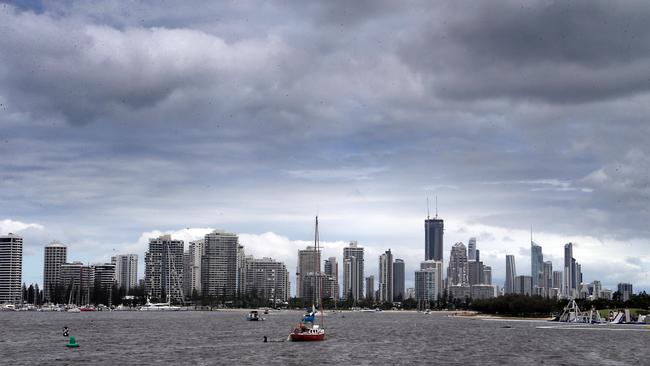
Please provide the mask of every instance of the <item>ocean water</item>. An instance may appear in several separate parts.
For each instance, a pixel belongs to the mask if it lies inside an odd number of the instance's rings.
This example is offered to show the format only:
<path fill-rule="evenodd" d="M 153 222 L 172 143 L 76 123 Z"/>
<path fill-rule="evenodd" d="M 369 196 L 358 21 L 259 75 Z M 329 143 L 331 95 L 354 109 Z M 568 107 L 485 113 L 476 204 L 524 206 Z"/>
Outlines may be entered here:
<path fill-rule="evenodd" d="M 414 312 L 343 313 L 327 314 L 325 322 L 328 338 L 325 342 L 303 343 L 285 342 L 287 335 L 300 318 L 302 313 L 294 311 L 271 312 L 262 322 L 245 321 L 246 311 L 216 311 L 212 312 L 104 312 L 82 313 L 0 312 L 0 365 L 280 365 L 386 365 L 403 364 L 534 365 L 649 365 L 650 329 L 639 326 L 566 326 L 540 321 L 507 321 L 460 317 L 449 317 L 444 314 L 427 315 Z M 80 349 L 66 349 L 67 338 L 62 336 L 63 326 L 68 326 L 80 345 Z M 262 343 L 264 335 L 268 337 L 269 343 Z"/>

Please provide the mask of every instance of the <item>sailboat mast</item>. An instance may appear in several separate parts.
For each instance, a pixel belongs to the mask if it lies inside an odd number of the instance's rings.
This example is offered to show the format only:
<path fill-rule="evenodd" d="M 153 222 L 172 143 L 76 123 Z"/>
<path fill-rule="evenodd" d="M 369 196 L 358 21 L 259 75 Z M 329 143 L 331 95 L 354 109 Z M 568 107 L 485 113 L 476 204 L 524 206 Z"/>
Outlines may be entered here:
<path fill-rule="evenodd" d="M 321 268 L 320 259 L 318 255 L 320 250 L 319 239 L 318 216 L 316 216 L 315 235 L 315 249 L 316 249 L 315 253 L 317 264 L 317 281 L 320 280 L 319 289 L 319 307 L 321 314 L 320 319 L 320 323 L 321 329 L 323 326 L 323 317 L 324 313 L 323 298 L 323 277 L 321 273 Z"/>

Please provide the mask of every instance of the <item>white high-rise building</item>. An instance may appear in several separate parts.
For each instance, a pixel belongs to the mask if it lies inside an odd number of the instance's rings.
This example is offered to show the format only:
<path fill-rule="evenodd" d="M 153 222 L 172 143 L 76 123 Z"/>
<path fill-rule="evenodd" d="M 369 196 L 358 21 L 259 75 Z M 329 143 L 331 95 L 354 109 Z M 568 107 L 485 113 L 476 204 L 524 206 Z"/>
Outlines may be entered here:
<path fill-rule="evenodd" d="M 338 301 L 340 297 L 339 292 L 340 292 L 339 287 L 339 283 L 338 279 L 339 275 L 338 262 L 335 256 L 330 258 L 326 259 L 324 265 L 324 272 L 326 276 L 332 279 L 332 287 L 331 292 L 334 300 Z"/>
<path fill-rule="evenodd" d="M 306 249 L 298 251 L 298 260 L 296 274 L 296 287 L 297 297 L 302 299 L 308 304 L 314 302 L 313 294 L 303 294 L 303 289 L 307 288 L 303 283 L 303 278 L 311 273 L 310 282 L 315 278 L 319 278 L 315 274 L 320 271 L 321 252 L 320 250 L 316 251 L 315 247 L 309 245 Z"/>
<path fill-rule="evenodd" d="M 251 256 L 247 256 L 244 261 L 243 290 L 244 294 L 250 296 L 254 295 L 264 300 L 268 303 L 276 303 L 288 301 L 290 288 L 289 279 L 289 274 L 284 263 L 278 262 L 271 258 L 266 258 L 256 259 Z"/>
<path fill-rule="evenodd" d="M 201 265 L 201 291 L 203 296 L 209 296 L 217 298 L 230 300 L 234 299 L 237 291 L 239 242 L 236 234 L 216 230 L 204 236 L 204 243 L 202 260 Z"/>
<path fill-rule="evenodd" d="M 201 263 L 204 240 L 198 240 L 189 243 L 189 247 L 187 253 L 186 253 L 188 257 L 186 266 L 187 270 L 184 274 L 185 286 L 184 286 L 186 296 L 192 296 L 193 293 L 201 294 Z"/>
<path fill-rule="evenodd" d="M 477 247 L 477 242 L 475 237 L 473 237 L 469 239 L 468 244 L 468 261 L 477 261 L 479 260 L 476 255 Z"/>
<path fill-rule="evenodd" d="M 125 254 L 111 257 L 111 263 L 115 265 L 115 281 L 119 287 L 125 288 L 127 293 L 137 286 L 138 266 L 138 254 Z"/>
<path fill-rule="evenodd" d="M 380 255 L 379 260 L 379 302 L 393 302 L 393 256 L 390 249 L 384 253 Z"/>
<path fill-rule="evenodd" d="M 433 302 L 437 300 L 438 295 L 442 294 L 443 288 L 443 265 L 442 261 L 427 260 L 422 262 L 421 261 L 420 270 L 415 272 L 415 299 L 421 301 L 426 301 Z"/>
<path fill-rule="evenodd" d="M 364 248 L 359 246 L 356 241 L 351 241 L 348 247 L 343 247 L 343 263 L 344 267 L 343 280 L 343 295 L 346 299 L 351 293 L 353 299 L 358 301 L 359 299 L 363 297 L 364 277 Z"/>
<path fill-rule="evenodd" d="M 20 302 L 22 297 L 22 291 L 21 287 L 22 281 L 22 259 L 23 237 L 10 233 L 7 235 L 0 236 L 0 303 L 11 303 L 15 304 Z"/>
<path fill-rule="evenodd" d="M 465 285 L 469 284 L 469 273 L 467 251 L 465 245 L 461 242 L 454 244 L 451 250 L 447 276 L 447 286 Z"/>
<path fill-rule="evenodd" d="M 506 255 L 506 275 L 504 289 L 504 294 L 510 294 L 515 293 L 515 284 L 516 272 L 515 259 L 514 255 Z"/>
<path fill-rule="evenodd" d="M 67 262 L 67 247 L 58 241 L 53 241 L 44 247 L 43 291 L 43 295 L 45 302 L 50 302 L 54 300 L 52 296 L 58 285 L 62 293 L 63 292 L 61 280 L 61 265 Z M 62 297 L 64 293 L 57 294 Z"/>
<path fill-rule="evenodd" d="M 170 235 L 163 235 L 158 238 L 153 238 L 149 239 L 149 249 L 145 254 L 145 295 L 162 301 L 171 300 L 182 302 L 184 297 L 182 288 L 183 284 L 183 261 L 184 241 L 172 239 Z"/>

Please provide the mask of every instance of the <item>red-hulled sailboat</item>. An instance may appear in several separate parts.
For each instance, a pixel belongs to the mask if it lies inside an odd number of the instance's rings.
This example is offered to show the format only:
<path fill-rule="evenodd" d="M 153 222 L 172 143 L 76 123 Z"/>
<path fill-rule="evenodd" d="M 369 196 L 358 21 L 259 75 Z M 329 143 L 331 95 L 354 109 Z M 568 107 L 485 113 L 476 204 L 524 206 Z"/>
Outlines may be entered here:
<path fill-rule="evenodd" d="M 317 264 L 317 270 L 313 279 L 316 285 L 312 288 L 317 290 L 319 294 L 319 305 L 320 309 L 319 324 L 316 324 L 316 318 L 317 314 L 314 302 L 312 305 L 312 312 L 309 316 L 305 316 L 299 325 L 295 327 L 293 331 L 289 335 L 288 339 L 291 341 L 321 341 L 325 340 L 325 330 L 323 326 L 323 310 L 324 312 L 322 297 L 322 279 L 323 277 L 320 271 L 320 263 L 318 254 L 320 249 L 319 244 L 318 216 L 316 216 L 315 225 L 314 257 Z M 315 302 L 316 296 L 312 296 L 313 301 Z M 311 318 L 311 321 L 306 320 Z"/>

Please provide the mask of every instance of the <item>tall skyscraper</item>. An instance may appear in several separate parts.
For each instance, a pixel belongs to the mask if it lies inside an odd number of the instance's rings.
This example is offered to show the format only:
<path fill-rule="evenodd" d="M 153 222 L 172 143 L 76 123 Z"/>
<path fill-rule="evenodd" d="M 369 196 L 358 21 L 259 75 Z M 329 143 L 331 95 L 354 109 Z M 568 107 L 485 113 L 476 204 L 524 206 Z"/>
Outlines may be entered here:
<path fill-rule="evenodd" d="M 370 300 L 374 300 L 375 286 L 375 277 L 372 275 L 368 277 L 366 277 L 366 289 L 365 293 L 366 295 L 366 299 Z"/>
<path fill-rule="evenodd" d="M 237 256 L 239 247 L 238 236 L 235 234 L 216 230 L 211 233 L 205 235 L 201 267 L 201 290 L 203 295 L 223 299 L 230 300 L 234 299 L 237 289 L 237 284 L 238 260 Z"/>
<path fill-rule="evenodd" d="M 343 285 L 344 297 L 347 298 L 351 293 L 354 300 L 358 300 L 363 297 L 364 275 L 364 248 L 359 246 L 356 241 L 351 241 L 348 247 L 343 247 L 344 274 Z"/>
<path fill-rule="evenodd" d="M 468 261 L 474 261 L 479 260 L 476 256 L 477 246 L 476 239 L 477 238 L 473 237 L 469 239 L 468 244 Z"/>
<path fill-rule="evenodd" d="M 532 277 L 530 276 L 516 276 L 514 281 L 515 285 L 515 293 L 523 295 L 532 295 Z"/>
<path fill-rule="evenodd" d="M 93 265 L 84 265 L 82 262 L 77 261 L 70 263 L 65 263 L 60 265 L 59 278 L 59 283 L 65 292 L 61 295 L 65 298 L 66 303 L 72 301 L 74 304 L 79 305 L 89 304 L 91 300 L 90 296 L 95 286 L 95 273 Z"/>
<path fill-rule="evenodd" d="M 427 260 L 422 262 L 420 266 L 420 270 L 415 272 L 415 296 L 416 300 L 433 302 L 437 300 L 438 295 L 442 294 L 443 288 L 443 263 L 440 261 Z"/>
<path fill-rule="evenodd" d="M 57 241 L 53 241 L 44 247 L 44 263 L 43 286 L 43 296 L 45 302 L 49 302 L 54 301 L 53 294 L 57 287 L 57 286 L 61 287 L 61 265 L 67 262 L 67 247 Z M 63 297 L 62 293 L 57 296 Z"/>
<path fill-rule="evenodd" d="M 580 265 L 573 256 L 573 243 L 567 243 L 564 248 L 564 263 L 563 292 L 564 296 L 572 298 L 577 297 L 578 288 L 582 281 L 581 265 Z"/>
<path fill-rule="evenodd" d="M 401 301 L 405 299 L 405 265 L 403 259 L 395 259 L 393 266 L 393 301 Z"/>
<path fill-rule="evenodd" d="M 531 240 L 531 274 L 533 285 L 532 283 L 533 288 L 536 287 L 545 287 L 540 284 L 543 271 L 543 263 L 544 263 L 542 251 L 542 247 L 537 244 Z"/>
<path fill-rule="evenodd" d="M 278 304 L 278 303 L 288 301 L 290 288 L 289 283 L 289 274 L 284 263 L 278 262 L 271 258 L 266 258 L 256 259 L 251 256 L 247 256 L 244 262 L 244 277 L 243 293 L 249 296 L 254 295 L 268 302 Z"/>
<path fill-rule="evenodd" d="M 10 233 L 7 235 L 0 236 L 0 303 L 20 303 L 22 296 L 22 260 L 23 238 L 14 234 Z"/>
<path fill-rule="evenodd" d="M 551 288 L 562 289 L 563 285 L 563 271 L 553 271 L 552 284 Z"/>
<path fill-rule="evenodd" d="M 442 219 L 438 219 L 436 214 L 436 218 L 432 219 L 428 218 L 425 221 L 425 259 L 430 260 L 443 261 L 443 243 L 444 223 Z"/>
<path fill-rule="evenodd" d="M 379 260 L 379 298 L 380 302 L 393 302 L 393 256 L 390 249 L 384 253 L 380 255 Z"/>
<path fill-rule="evenodd" d="M 453 245 L 451 250 L 447 276 L 447 286 L 468 285 L 469 281 L 468 274 L 468 264 L 467 251 L 465 246 L 461 241 Z"/>
<path fill-rule="evenodd" d="M 515 259 L 514 255 L 506 255 L 506 275 L 504 287 L 504 292 L 507 294 L 515 293 L 515 280 L 516 274 Z"/>
<path fill-rule="evenodd" d="M 305 286 L 303 282 L 304 277 L 311 273 L 310 281 L 319 277 L 314 277 L 316 272 L 320 272 L 321 250 L 316 251 L 315 247 L 309 245 L 306 249 L 298 251 L 298 259 L 296 275 L 296 287 L 297 297 L 302 299 L 307 303 L 311 303 L 313 300 L 313 294 L 303 294 L 303 290 Z M 310 284 L 311 288 L 315 288 L 316 284 Z"/>
<path fill-rule="evenodd" d="M 340 297 L 339 292 L 340 292 L 339 288 L 339 284 L 338 280 L 339 276 L 338 262 L 335 256 L 330 258 L 326 259 L 324 265 L 324 271 L 326 276 L 332 278 L 333 283 L 333 287 L 332 292 L 334 300 L 339 300 Z"/>
<path fill-rule="evenodd" d="M 111 262 L 115 265 L 115 279 L 118 286 L 126 289 L 127 293 L 137 286 L 137 280 L 138 272 L 137 268 L 138 262 L 138 258 L 137 254 L 126 254 L 122 255 L 118 255 L 111 258 Z"/>
<path fill-rule="evenodd" d="M 104 291 L 108 291 L 112 286 L 115 282 L 115 271 L 116 265 L 109 263 L 102 264 L 94 264 L 94 282 L 95 286 L 99 287 Z"/>
<path fill-rule="evenodd" d="M 157 238 L 150 238 L 148 251 L 145 254 L 145 295 L 163 301 L 169 300 L 183 302 L 183 265 L 184 243 L 182 240 L 178 240 L 172 239 L 170 235 L 163 235 Z"/>
<path fill-rule="evenodd" d="M 468 261 L 468 285 L 475 285 L 484 284 L 485 281 L 484 276 L 484 267 L 483 262 L 479 261 Z"/>
<path fill-rule="evenodd" d="M 617 286 L 617 292 L 619 293 L 621 302 L 622 301 L 628 301 L 633 293 L 633 285 L 629 283 L 619 283 Z"/>
<path fill-rule="evenodd" d="M 551 261 L 544 261 L 543 264 L 542 276 L 541 277 L 542 281 L 540 282 L 539 286 L 547 289 L 553 288 L 553 266 Z"/>

